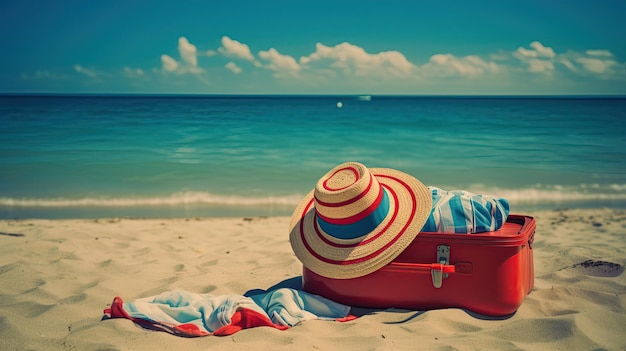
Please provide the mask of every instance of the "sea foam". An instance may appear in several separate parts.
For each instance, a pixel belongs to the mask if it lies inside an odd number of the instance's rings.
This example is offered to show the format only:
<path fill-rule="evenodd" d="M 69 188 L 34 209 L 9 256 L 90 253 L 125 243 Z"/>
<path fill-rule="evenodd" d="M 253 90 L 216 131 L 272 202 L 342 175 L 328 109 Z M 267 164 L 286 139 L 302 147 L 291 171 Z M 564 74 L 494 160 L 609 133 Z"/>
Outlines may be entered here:
<path fill-rule="evenodd" d="M 125 197 L 110 197 L 106 196 L 94 197 L 86 197 L 26 198 L 0 197 L 0 206 L 7 207 L 118 207 L 167 206 L 188 206 L 199 205 L 239 207 L 280 206 L 288 207 L 297 205 L 305 196 L 297 193 L 277 196 L 254 196 L 226 195 L 203 192 L 188 191 L 186 192 L 177 192 L 169 195 L 148 197 L 131 196 Z M 537 185 L 533 187 L 514 189 L 487 187 L 483 185 L 474 185 L 465 190 L 471 191 L 477 194 L 487 194 L 507 199 L 512 204 L 542 204 L 608 201 L 626 201 L 626 185 L 618 184 L 605 185 L 591 184 L 581 184 L 577 186 L 545 185 Z M 445 190 L 454 190 L 449 187 Z"/>

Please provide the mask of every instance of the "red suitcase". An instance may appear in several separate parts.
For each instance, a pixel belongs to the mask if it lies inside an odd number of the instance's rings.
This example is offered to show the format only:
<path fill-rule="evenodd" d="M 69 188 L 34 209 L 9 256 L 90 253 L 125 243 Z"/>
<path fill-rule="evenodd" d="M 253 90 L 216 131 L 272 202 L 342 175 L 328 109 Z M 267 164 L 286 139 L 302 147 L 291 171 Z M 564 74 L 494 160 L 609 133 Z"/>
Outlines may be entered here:
<path fill-rule="evenodd" d="M 391 263 L 368 275 L 350 279 L 334 279 L 321 276 L 307 269 L 303 268 L 303 290 L 310 292 L 350 306 L 374 308 L 398 308 L 418 310 L 448 308 L 461 308 L 480 314 L 492 316 L 505 316 L 515 312 L 534 286 L 534 271 L 532 247 L 536 225 L 533 217 L 511 214 L 501 229 L 497 231 L 475 234 L 433 233 L 423 232 Z"/>

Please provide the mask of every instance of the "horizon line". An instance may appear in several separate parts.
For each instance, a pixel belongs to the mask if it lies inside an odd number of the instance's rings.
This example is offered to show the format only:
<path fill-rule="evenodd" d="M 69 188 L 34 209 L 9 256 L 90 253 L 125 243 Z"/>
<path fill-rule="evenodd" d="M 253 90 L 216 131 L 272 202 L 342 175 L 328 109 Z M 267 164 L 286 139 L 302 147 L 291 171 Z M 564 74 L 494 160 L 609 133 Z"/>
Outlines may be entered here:
<path fill-rule="evenodd" d="M 347 97 L 388 98 L 522 98 L 565 99 L 569 98 L 576 99 L 626 99 L 626 94 L 473 94 L 366 94 L 353 93 L 349 94 L 326 94 L 304 93 L 300 94 L 270 93 L 139 93 L 117 92 L 113 93 L 99 92 L 0 92 L 0 97 L 106 97 L 199 97 L 234 98 L 241 97 L 264 98 L 324 98 Z"/>

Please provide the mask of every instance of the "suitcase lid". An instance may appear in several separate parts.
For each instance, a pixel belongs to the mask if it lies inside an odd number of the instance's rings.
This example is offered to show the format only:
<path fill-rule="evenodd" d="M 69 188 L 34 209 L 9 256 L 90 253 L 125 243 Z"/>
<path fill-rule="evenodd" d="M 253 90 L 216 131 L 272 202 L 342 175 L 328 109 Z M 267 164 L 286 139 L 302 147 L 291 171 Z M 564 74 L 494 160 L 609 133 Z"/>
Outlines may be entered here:
<path fill-rule="evenodd" d="M 420 241 L 426 240 L 428 241 L 433 240 L 440 241 L 441 239 L 452 240 L 466 244 L 472 245 L 472 244 L 484 246 L 487 245 L 510 246 L 516 246 L 526 244 L 532 245 L 534 238 L 534 234 L 536 226 L 534 217 L 512 214 L 508 216 L 507 220 L 499 230 L 488 232 L 472 234 L 449 233 L 431 232 L 421 232 L 416 239 Z"/>

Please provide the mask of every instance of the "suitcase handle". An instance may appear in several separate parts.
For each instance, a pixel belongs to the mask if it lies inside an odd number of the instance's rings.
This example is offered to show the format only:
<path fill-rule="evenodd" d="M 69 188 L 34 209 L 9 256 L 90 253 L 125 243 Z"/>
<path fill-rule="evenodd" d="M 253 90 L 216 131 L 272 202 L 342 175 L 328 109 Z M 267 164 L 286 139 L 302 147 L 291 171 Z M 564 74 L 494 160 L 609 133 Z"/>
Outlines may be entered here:
<path fill-rule="evenodd" d="M 430 273 L 433 285 L 436 288 L 441 288 L 443 281 L 449 273 L 464 274 L 472 274 L 473 266 L 471 262 L 458 262 L 453 265 L 438 263 L 425 264 L 393 262 L 389 265 L 400 269 L 404 268 L 409 269 L 413 272 L 418 273 Z"/>
<path fill-rule="evenodd" d="M 443 279 L 448 277 L 448 273 L 453 273 L 456 271 L 456 267 L 454 265 L 450 265 L 443 263 L 433 263 L 431 264 L 425 264 L 426 268 L 430 268 L 431 277 L 434 288 L 441 288 L 443 281 Z M 418 268 L 420 267 L 415 267 Z"/>
<path fill-rule="evenodd" d="M 442 273 L 452 273 L 456 272 L 456 266 L 454 265 L 450 265 L 438 263 L 433 263 L 431 264 L 425 264 L 425 266 L 428 266 L 431 271 L 438 271 Z"/>
<path fill-rule="evenodd" d="M 427 264 L 407 263 L 392 262 L 390 265 L 400 268 L 404 267 L 409 268 L 413 271 L 420 272 L 425 272 L 438 271 L 442 273 L 455 273 L 457 269 L 456 270 L 456 265 L 449 265 L 438 263 Z"/>

